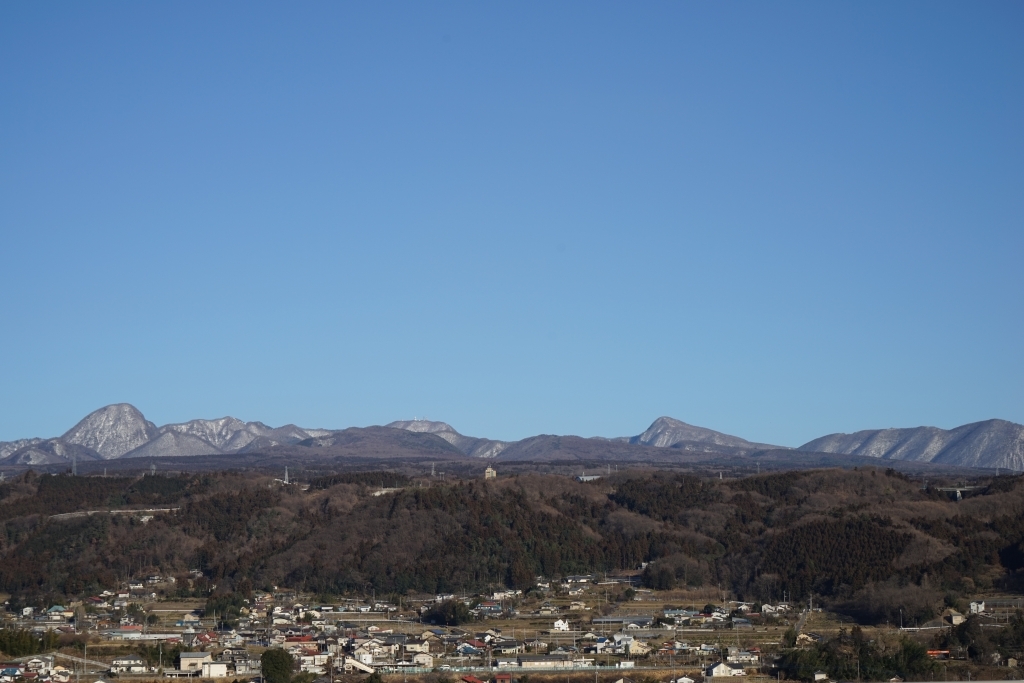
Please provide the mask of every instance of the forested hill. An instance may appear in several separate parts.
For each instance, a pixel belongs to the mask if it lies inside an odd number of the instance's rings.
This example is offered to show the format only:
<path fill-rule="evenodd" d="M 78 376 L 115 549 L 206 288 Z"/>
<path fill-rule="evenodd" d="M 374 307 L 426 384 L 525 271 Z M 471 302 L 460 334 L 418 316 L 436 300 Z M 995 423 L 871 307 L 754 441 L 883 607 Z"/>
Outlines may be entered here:
<path fill-rule="evenodd" d="M 273 584 L 326 593 L 361 591 L 371 585 L 379 592 L 445 592 L 499 585 L 528 586 L 539 576 L 631 570 L 648 561 L 643 580 L 655 588 L 713 583 L 731 587 L 740 599 L 816 598 L 864 620 L 884 619 L 901 606 L 906 614 L 933 615 L 951 595 L 993 585 L 1019 589 L 1024 568 L 1024 478 L 1006 476 L 981 481 L 962 501 L 889 470 L 787 472 L 734 480 L 707 479 L 667 472 L 626 472 L 586 484 L 550 474 L 443 483 L 375 472 L 334 475 L 309 482 L 308 489 L 252 475 L 222 473 L 188 477 L 120 478 L 24 475 L 0 486 L 0 590 L 20 596 L 93 594 L 126 578 L 152 574 L 183 575 L 196 566 L 205 572 L 202 581 L 179 581 L 182 590 L 204 591 L 209 581 L 221 591 Z M 103 515 L 50 519 L 56 513 L 136 506 L 180 508 L 143 522 L 137 515 Z M 400 490 L 377 496 L 381 486 Z"/>

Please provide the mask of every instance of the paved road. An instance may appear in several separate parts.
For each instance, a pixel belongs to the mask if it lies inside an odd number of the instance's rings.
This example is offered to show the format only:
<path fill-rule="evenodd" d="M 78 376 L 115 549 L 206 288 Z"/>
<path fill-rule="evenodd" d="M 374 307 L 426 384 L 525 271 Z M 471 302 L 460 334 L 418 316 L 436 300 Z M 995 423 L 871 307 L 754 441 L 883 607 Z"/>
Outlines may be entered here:
<path fill-rule="evenodd" d="M 796 626 L 796 633 L 798 634 L 802 632 L 807 618 L 809 615 L 809 611 L 805 610 L 802 614 Z"/>
<path fill-rule="evenodd" d="M 111 664 L 96 660 L 91 660 L 74 656 L 56 652 L 51 652 L 44 655 L 30 655 L 14 659 L 13 661 L 20 662 L 24 662 L 39 656 L 53 656 L 57 658 L 64 659 L 78 663 L 92 665 L 104 669 L 109 669 Z"/>
<path fill-rule="evenodd" d="M 139 509 L 121 510 L 98 510 L 82 511 L 52 515 L 48 518 L 55 520 L 70 519 L 91 516 L 97 514 L 113 514 L 111 515 L 125 514 L 129 515 L 134 514 L 152 514 L 179 511 L 180 507 L 172 508 Z"/>

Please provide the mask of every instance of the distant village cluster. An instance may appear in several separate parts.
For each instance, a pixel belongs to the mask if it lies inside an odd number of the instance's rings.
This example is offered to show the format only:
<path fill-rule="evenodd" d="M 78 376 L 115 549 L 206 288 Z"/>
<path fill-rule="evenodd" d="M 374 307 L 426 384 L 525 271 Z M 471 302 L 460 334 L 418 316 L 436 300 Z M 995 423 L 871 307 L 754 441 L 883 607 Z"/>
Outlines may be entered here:
<path fill-rule="evenodd" d="M 106 645 L 146 645 L 158 648 L 158 662 L 130 653 L 97 660 L 96 645 L 76 661 L 59 654 L 41 654 L 2 664 L 0 681 L 66 682 L 88 670 L 91 676 L 249 679 L 261 675 L 260 653 L 269 648 L 282 648 L 293 656 L 297 671 L 323 677 L 344 674 L 449 672 L 463 677 L 462 683 L 481 683 L 484 679 L 510 683 L 514 674 L 530 671 L 618 670 L 670 665 L 691 671 L 699 667 L 707 678 L 745 675 L 762 667 L 761 649 L 726 643 L 718 633 L 721 629 L 751 630 L 756 620 L 790 612 L 790 605 L 737 603 L 721 606 L 667 608 L 645 613 L 606 613 L 600 594 L 614 588 L 636 596 L 636 577 L 568 576 L 556 582 L 539 577 L 533 595 L 549 596 L 524 611 L 522 590 L 505 590 L 471 597 L 448 594 L 414 597 L 396 604 L 376 599 L 346 599 L 334 604 L 315 603 L 292 591 L 255 592 L 239 609 L 230 626 L 202 609 L 181 609 L 158 597 L 176 580 L 155 575 L 68 605 L 28 606 L 5 613 L 6 627 L 68 635 L 84 633 Z M 458 625 L 432 625 L 429 617 L 443 605 L 459 605 L 469 620 Z M 705 642 L 683 641 L 674 636 L 682 628 L 706 630 Z M 643 607 L 638 597 L 626 605 Z M 693 680 L 681 675 L 679 683 Z"/>

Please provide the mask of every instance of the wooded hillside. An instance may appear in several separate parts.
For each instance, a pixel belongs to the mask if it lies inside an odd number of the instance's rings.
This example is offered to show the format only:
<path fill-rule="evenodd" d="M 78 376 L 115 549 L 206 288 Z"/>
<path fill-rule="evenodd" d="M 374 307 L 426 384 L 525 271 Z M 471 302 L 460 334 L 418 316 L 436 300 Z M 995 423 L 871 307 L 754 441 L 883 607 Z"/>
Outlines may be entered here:
<path fill-rule="evenodd" d="M 175 477 L 109 478 L 27 474 L 0 486 L 0 589 L 22 596 L 91 594 L 127 578 L 151 574 L 182 575 L 197 567 L 205 573 L 202 582 L 180 581 L 180 590 L 202 594 L 209 581 L 221 592 L 240 586 L 285 585 L 319 593 L 428 591 L 447 592 L 503 585 L 525 587 L 538 577 L 635 569 L 647 561 L 644 581 L 657 588 L 710 583 L 730 588 L 743 600 L 816 599 L 865 621 L 889 619 L 900 606 L 910 616 L 928 617 L 978 587 L 1020 588 L 1024 563 L 1024 478 L 1007 476 L 988 480 L 962 501 L 894 472 L 871 469 L 788 472 L 729 481 L 662 472 L 625 472 L 587 484 L 549 474 L 442 483 L 378 473 L 320 478 L 306 490 L 261 476 L 223 473 Z M 157 505 L 181 508 L 143 521 L 134 515 L 104 515 L 52 520 L 49 515 L 83 510 Z M 398 492 L 373 496 L 380 483 L 403 487 Z"/>

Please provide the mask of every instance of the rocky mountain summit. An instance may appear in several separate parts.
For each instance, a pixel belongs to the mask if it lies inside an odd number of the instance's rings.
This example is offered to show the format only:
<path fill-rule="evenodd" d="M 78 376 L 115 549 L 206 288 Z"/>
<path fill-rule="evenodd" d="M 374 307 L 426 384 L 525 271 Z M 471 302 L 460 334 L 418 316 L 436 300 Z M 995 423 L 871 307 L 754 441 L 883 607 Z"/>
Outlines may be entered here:
<path fill-rule="evenodd" d="M 934 427 L 898 428 L 859 431 L 851 434 L 832 434 L 810 441 L 798 450 L 868 456 L 891 460 L 908 460 L 956 465 L 966 467 L 1002 468 L 1024 472 L 1024 425 L 1001 420 L 988 420 L 965 425 L 949 430 Z"/>
<path fill-rule="evenodd" d="M 145 418 L 139 410 L 130 404 L 113 404 L 90 413 L 61 437 L 62 442 L 81 446 L 92 450 L 104 459 L 118 458 L 150 441 L 157 433 L 157 427 Z"/>
<path fill-rule="evenodd" d="M 276 446 L 294 444 L 309 438 L 329 434 L 329 430 L 299 428 L 294 425 L 272 428 L 260 422 L 246 422 L 230 417 L 208 420 L 201 419 L 159 427 L 147 420 L 139 410 L 130 404 L 113 404 L 90 413 L 61 437 L 50 439 L 24 439 L 13 442 L 0 443 L 0 463 L 18 465 L 48 465 L 68 463 L 76 459 L 80 461 L 165 456 L 195 456 L 251 452 Z"/>
<path fill-rule="evenodd" d="M 745 449 L 778 448 L 778 446 L 754 443 L 738 437 L 732 436 L 708 429 L 691 425 L 676 419 L 663 416 L 654 421 L 649 428 L 639 435 L 629 438 L 630 443 L 659 447 L 674 447 L 683 443 L 698 444 L 706 444 Z"/>

